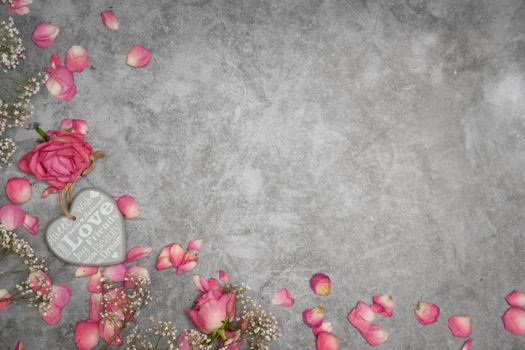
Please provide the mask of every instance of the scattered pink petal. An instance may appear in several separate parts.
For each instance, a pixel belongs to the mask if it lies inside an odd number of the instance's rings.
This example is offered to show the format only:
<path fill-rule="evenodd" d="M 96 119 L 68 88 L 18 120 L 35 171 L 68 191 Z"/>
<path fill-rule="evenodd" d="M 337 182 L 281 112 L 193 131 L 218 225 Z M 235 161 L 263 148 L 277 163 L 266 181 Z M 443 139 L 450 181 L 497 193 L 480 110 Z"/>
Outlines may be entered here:
<path fill-rule="evenodd" d="M 525 307 L 525 293 L 519 290 L 514 290 L 505 297 L 505 299 L 510 306 L 521 307 Z"/>
<path fill-rule="evenodd" d="M 152 247 L 146 246 L 136 246 L 127 251 L 126 260 L 129 264 L 129 262 L 133 262 L 144 258 L 148 256 L 149 256 L 152 251 Z"/>
<path fill-rule="evenodd" d="M 372 308 L 375 312 L 382 315 L 386 317 L 392 317 L 394 312 L 395 306 L 394 299 L 389 295 L 384 294 L 382 295 L 377 295 L 373 297 L 373 301 Z"/>
<path fill-rule="evenodd" d="M 448 326 L 453 336 L 463 338 L 467 338 L 471 335 L 472 325 L 472 321 L 470 317 L 466 316 L 454 315 L 449 318 L 448 322 Z"/>
<path fill-rule="evenodd" d="M 151 59 L 151 54 L 149 50 L 138 44 L 132 48 L 128 54 L 126 63 L 130 66 L 136 68 L 140 68 L 148 65 Z"/>
<path fill-rule="evenodd" d="M 0 311 L 4 310 L 4 309 L 11 304 L 12 300 L 12 296 L 7 289 L 0 289 Z"/>
<path fill-rule="evenodd" d="M 52 194 L 56 193 L 60 191 L 59 189 L 52 186 L 50 186 L 43 191 L 41 195 L 41 198 L 46 198 L 51 194 Z"/>
<path fill-rule="evenodd" d="M 312 328 L 319 326 L 323 323 L 325 311 L 322 307 L 318 306 L 317 307 L 311 308 L 304 311 L 303 312 L 303 320 L 305 324 Z"/>
<path fill-rule="evenodd" d="M 26 202 L 31 198 L 32 194 L 32 186 L 28 179 L 16 177 L 11 177 L 7 182 L 5 188 L 5 192 L 7 197 L 12 203 L 16 204 L 20 204 Z"/>
<path fill-rule="evenodd" d="M 81 119 L 63 119 L 60 124 L 59 130 L 64 131 L 68 131 L 74 133 L 76 133 L 82 135 L 86 135 L 89 133 L 88 126 L 87 122 L 85 120 Z"/>
<path fill-rule="evenodd" d="M 334 332 L 333 331 L 333 323 L 331 322 L 324 321 L 321 325 L 314 328 L 313 329 L 313 333 L 316 337 L 323 332 L 330 333 Z"/>
<path fill-rule="evenodd" d="M 90 295 L 89 320 L 94 321 L 100 321 L 101 319 L 102 303 L 101 305 L 102 299 L 102 294 L 100 293 L 91 293 Z"/>
<path fill-rule="evenodd" d="M 197 289 L 202 292 L 205 293 L 209 291 L 208 283 L 206 279 L 203 277 L 199 275 L 194 275 L 193 278 L 194 283 Z"/>
<path fill-rule="evenodd" d="M 21 16 L 24 15 L 28 14 L 30 12 L 29 5 L 33 4 L 32 3 L 32 0 L 8 0 L 6 8 L 8 13 L 14 13 Z"/>
<path fill-rule="evenodd" d="M 225 283 L 229 283 L 229 277 L 227 273 L 223 270 L 219 270 L 219 279 Z"/>
<path fill-rule="evenodd" d="M 506 311 L 502 317 L 503 324 L 505 329 L 512 334 L 519 336 L 525 334 L 525 309 L 518 307 L 511 307 Z"/>
<path fill-rule="evenodd" d="M 172 264 L 170 256 L 171 248 L 173 244 L 169 244 L 165 246 L 164 246 L 161 251 L 154 267 L 158 270 L 162 270 L 167 268 L 172 267 Z"/>
<path fill-rule="evenodd" d="M 52 281 L 50 277 L 44 272 L 40 270 L 29 273 L 29 280 L 30 288 L 36 293 L 47 294 L 51 289 L 52 285 Z"/>
<path fill-rule="evenodd" d="M 26 213 L 23 225 L 24 229 L 26 229 L 30 234 L 35 235 L 37 234 L 39 221 L 38 217 L 34 216 L 30 214 Z"/>
<path fill-rule="evenodd" d="M 361 332 L 361 334 L 367 343 L 373 346 L 378 346 L 384 343 L 388 338 L 388 333 L 386 330 L 379 326 L 375 325 L 371 325 L 367 331 L 363 332 Z"/>
<path fill-rule="evenodd" d="M 122 282 L 124 281 L 126 273 L 128 269 L 127 265 L 125 263 L 121 263 L 121 264 L 114 265 L 106 267 L 103 272 L 103 276 L 108 278 L 110 280 L 115 283 Z"/>
<path fill-rule="evenodd" d="M 371 327 L 371 323 L 375 320 L 376 315 L 372 308 L 365 303 L 360 300 L 353 309 L 349 313 L 347 317 L 348 320 L 351 325 L 361 332 L 365 332 Z"/>
<path fill-rule="evenodd" d="M 463 345 L 460 350 L 470 350 L 471 348 L 471 344 L 473 343 L 473 339 L 468 339 Z"/>
<path fill-rule="evenodd" d="M 87 50 L 80 46 L 76 45 L 70 47 L 66 52 L 65 61 L 65 65 L 68 70 L 75 73 L 81 73 L 89 64 L 89 60 L 90 58 Z"/>
<path fill-rule="evenodd" d="M 434 323 L 438 321 L 440 313 L 440 308 L 436 305 L 432 303 L 426 302 L 419 302 L 416 307 L 415 312 L 417 321 L 423 325 L 429 325 Z"/>
<path fill-rule="evenodd" d="M 316 349 L 319 350 L 340 350 L 340 344 L 338 339 L 333 334 L 325 332 L 323 332 L 318 335 L 316 343 Z"/>
<path fill-rule="evenodd" d="M 122 337 L 119 331 L 119 325 L 112 322 L 101 321 L 99 324 L 99 330 L 100 334 L 105 341 L 110 344 L 114 346 L 118 346 L 122 345 Z"/>
<path fill-rule="evenodd" d="M 126 279 L 124 284 L 125 288 L 129 288 L 129 289 L 133 288 L 136 282 L 142 279 L 146 279 L 149 280 L 149 274 L 148 270 L 140 266 L 136 265 L 134 265 L 129 268 L 126 274 Z"/>
<path fill-rule="evenodd" d="M 53 25 L 44 23 L 39 23 L 35 28 L 32 34 L 32 40 L 36 46 L 42 48 L 46 48 L 52 46 L 55 42 L 56 38 L 61 30 L 58 27 Z"/>
<path fill-rule="evenodd" d="M 102 274 L 100 270 L 100 268 L 96 273 L 91 275 L 89 280 L 87 286 L 88 291 L 92 293 L 101 293 L 102 291 Z"/>
<path fill-rule="evenodd" d="M 197 250 L 197 251 L 202 249 L 203 244 L 203 240 L 201 239 L 197 240 L 192 240 L 188 243 L 187 250 Z"/>
<path fill-rule="evenodd" d="M 54 285 L 52 286 L 53 298 L 51 304 L 56 306 L 61 309 L 62 309 L 69 303 L 71 295 L 71 292 L 69 286 L 65 285 Z"/>
<path fill-rule="evenodd" d="M 295 303 L 295 301 L 287 288 L 283 288 L 278 290 L 274 293 L 272 300 L 272 304 L 282 307 L 293 307 Z"/>
<path fill-rule="evenodd" d="M 141 212 L 140 208 L 136 201 L 135 202 L 134 198 L 129 195 L 122 195 L 117 201 L 117 205 L 119 209 L 123 216 L 127 219 L 133 219 L 138 218 Z"/>
<path fill-rule="evenodd" d="M 119 23 L 118 19 L 115 15 L 113 10 L 109 10 L 101 12 L 101 18 L 104 25 L 109 29 L 114 30 L 118 30 L 119 28 Z"/>
<path fill-rule="evenodd" d="M 46 87 L 51 95 L 61 100 L 68 101 L 72 99 L 76 94 L 77 91 L 73 74 L 66 68 L 61 65 L 60 60 L 59 53 L 57 52 L 50 57 L 51 67 L 47 67 L 44 69 L 49 75 L 45 83 Z M 55 187 L 50 187 L 44 191 L 43 196 L 48 196 L 48 192 L 53 193 L 59 191 Z"/>
<path fill-rule="evenodd" d="M 99 323 L 91 320 L 77 322 L 75 326 L 75 333 L 74 338 L 76 346 L 80 350 L 90 350 L 96 347 L 99 341 L 100 336 L 99 331 Z"/>
<path fill-rule="evenodd" d="M 313 292 L 317 295 L 322 296 L 326 296 L 330 295 L 331 291 L 331 281 L 330 277 L 325 274 L 321 273 L 315 273 L 310 280 L 310 286 Z"/>
<path fill-rule="evenodd" d="M 184 249 L 178 244 L 173 244 L 171 245 L 170 254 L 170 259 L 173 267 L 178 267 L 182 264 L 184 259 L 185 253 Z"/>
<path fill-rule="evenodd" d="M 180 275 L 189 271 L 190 271 L 196 267 L 198 260 L 198 256 L 194 253 L 191 251 L 184 253 L 184 257 L 182 262 L 176 269 L 176 275 Z"/>
<path fill-rule="evenodd" d="M 90 276 L 97 273 L 99 270 L 99 268 L 95 266 L 79 266 L 75 271 L 75 277 L 81 277 Z"/>
<path fill-rule="evenodd" d="M 61 312 L 62 312 L 61 308 L 57 305 L 52 304 L 47 308 L 41 308 L 40 307 L 39 312 L 43 321 L 49 325 L 54 325 L 60 322 L 61 318 Z"/>
<path fill-rule="evenodd" d="M 22 209 L 16 205 L 12 204 L 6 204 L 0 208 L 0 223 L 5 230 L 11 231 L 16 229 L 20 227 L 24 224 L 25 217 L 25 213 L 23 209 Z"/>

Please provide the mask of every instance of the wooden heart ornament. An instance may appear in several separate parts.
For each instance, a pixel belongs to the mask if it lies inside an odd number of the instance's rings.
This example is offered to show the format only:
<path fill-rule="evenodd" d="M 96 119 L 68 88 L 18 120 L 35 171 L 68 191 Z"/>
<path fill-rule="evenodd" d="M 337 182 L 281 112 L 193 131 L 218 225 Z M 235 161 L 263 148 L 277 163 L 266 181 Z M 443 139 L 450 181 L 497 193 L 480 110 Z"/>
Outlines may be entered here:
<path fill-rule="evenodd" d="M 125 258 L 126 248 L 124 221 L 114 200 L 107 194 L 97 189 L 91 188 L 80 191 L 73 200 L 70 211 L 75 217 L 75 221 L 63 216 L 58 218 L 49 223 L 46 230 L 46 240 L 51 251 L 58 257 L 71 264 L 82 265 L 107 266 L 123 262 Z"/>

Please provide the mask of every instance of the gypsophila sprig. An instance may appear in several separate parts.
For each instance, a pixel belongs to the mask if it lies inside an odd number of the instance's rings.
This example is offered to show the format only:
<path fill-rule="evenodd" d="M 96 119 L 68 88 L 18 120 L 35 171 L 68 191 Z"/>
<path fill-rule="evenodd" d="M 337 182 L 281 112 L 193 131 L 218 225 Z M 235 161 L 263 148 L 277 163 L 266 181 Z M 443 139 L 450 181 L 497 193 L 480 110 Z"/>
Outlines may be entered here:
<path fill-rule="evenodd" d="M 141 332 L 139 325 L 135 325 L 130 331 L 126 338 L 126 342 L 125 343 L 128 350 L 156 350 L 160 349 L 167 350 L 173 350 L 178 349 L 177 337 L 178 333 L 176 327 L 169 321 L 158 321 L 152 317 L 150 320 L 150 326 Z"/>
<path fill-rule="evenodd" d="M 20 37 L 20 33 L 14 25 L 14 20 L 10 17 L 6 20 L 2 20 L 0 23 L 0 66 L 4 72 L 15 68 L 19 65 L 21 60 L 25 59 L 25 48 Z"/>

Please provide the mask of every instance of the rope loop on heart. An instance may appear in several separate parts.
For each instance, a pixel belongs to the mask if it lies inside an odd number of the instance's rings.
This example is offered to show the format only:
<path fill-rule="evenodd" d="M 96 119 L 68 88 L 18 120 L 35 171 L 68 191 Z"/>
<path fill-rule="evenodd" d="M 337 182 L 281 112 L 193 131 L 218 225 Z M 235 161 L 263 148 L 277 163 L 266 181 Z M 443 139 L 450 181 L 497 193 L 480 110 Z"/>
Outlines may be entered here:
<path fill-rule="evenodd" d="M 105 153 L 99 150 L 94 152 L 90 157 L 90 164 L 77 178 L 74 182 L 67 183 L 61 191 L 59 197 L 59 205 L 63 213 L 68 219 L 72 220 L 76 220 L 76 218 L 70 211 L 72 200 L 72 195 L 76 184 L 78 180 L 90 173 L 95 167 L 98 159 L 104 157 Z"/>

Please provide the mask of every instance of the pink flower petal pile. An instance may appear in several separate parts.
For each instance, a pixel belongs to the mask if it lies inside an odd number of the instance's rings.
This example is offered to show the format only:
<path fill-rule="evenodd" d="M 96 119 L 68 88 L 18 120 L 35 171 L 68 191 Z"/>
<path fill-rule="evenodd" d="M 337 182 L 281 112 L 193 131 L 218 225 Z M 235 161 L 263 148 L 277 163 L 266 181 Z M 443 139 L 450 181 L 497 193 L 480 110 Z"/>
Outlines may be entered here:
<path fill-rule="evenodd" d="M 394 299 L 389 295 L 383 294 L 379 295 L 373 296 L 373 301 L 371 306 L 360 300 L 353 309 L 349 313 L 347 317 L 350 324 L 356 329 L 357 329 L 365 341 L 372 346 L 379 346 L 388 340 L 388 332 L 383 327 L 373 324 L 377 314 L 387 317 L 392 317 L 394 312 L 395 306 Z"/>
<path fill-rule="evenodd" d="M 331 291 L 331 281 L 330 277 L 325 274 L 321 273 L 315 273 L 310 280 L 310 286 L 312 290 L 316 295 L 321 296 L 326 296 L 330 295 Z"/>
<path fill-rule="evenodd" d="M 189 242 L 186 250 L 180 245 L 176 243 L 171 243 L 163 247 L 157 259 L 155 266 L 156 270 L 163 270 L 172 267 L 176 269 L 176 274 L 180 275 L 194 269 L 198 262 L 198 255 L 196 252 L 202 248 L 202 240 L 193 240 Z"/>
<path fill-rule="evenodd" d="M 281 288 L 274 293 L 272 300 L 272 304 L 278 306 L 287 308 L 292 307 L 294 306 L 295 302 L 291 294 L 287 288 Z"/>
<path fill-rule="evenodd" d="M 519 336 L 525 334 L 525 293 L 518 290 L 514 290 L 506 296 L 505 300 L 511 307 L 505 311 L 501 318 L 503 323 L 504 328 L 510 333 L 514 335 Z"/>
<path fill-rule="evenodd" d="M 68 285 L 57 285 L 53 284 L 51 278 L 45 273 L 41 271 L 31 272 L 29 276 L 29 281 L 31 289 L 36 293 L 43 295 L 47 299 L 51 301 L 47 304 L 42 304 L 39 310 L 42 320 L 50 325 L 56 324 L 60 321 L 63 308 L 69 303 L 71 294 Z"/>
<path fill-rule="evenodd" d="M 24 15 L 28 14 L 30 12 L 29 5 L 31 5 L 33 1 L 34 0 L 8 0 L 6 6 L 6 11 L 10 13 L 14 13 L 21 16 Z"/>
<path fill-rule="evenodd" d="M 107 10 L 100 13 L 101 18 L 103 23 L 108 29 L 113 30 L 118 30 L 119 28 L 119 22 L 113 10 Z"/>
<path fill-rule="evenodd" d="M 35 45 L 41 48 L 46 48 L 52 46 L 55 42 L 57 37 L 61 30 L 56 26 L 51 24 L 41 23 L 34 28 L 31 38 Z"/>
<path fill-rule="evenodd" d="M 137 44 L 132 48 L 128 54 L 126 62 L 129 66 L 136 68 L 140 68 L 144 67 L 149 64 L 151 59 L 151 55 L 150 51 L 141 45 Z"/>
<path fill-rule="evenodd" d="M 35 235 L 38 231 L 39 218 L 26 212 L 17 205 L 26 202 L 31 198 L 32 190 L 31 183 L 26 179 L 13 177 L 6 182 L 5 191 L 7 198 L 14 204 L 6 204 L 0 207 L 0 225 L 5 229 L 11 231 L 22 227 L 27 230 L 30 234 Z"/>

